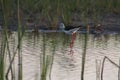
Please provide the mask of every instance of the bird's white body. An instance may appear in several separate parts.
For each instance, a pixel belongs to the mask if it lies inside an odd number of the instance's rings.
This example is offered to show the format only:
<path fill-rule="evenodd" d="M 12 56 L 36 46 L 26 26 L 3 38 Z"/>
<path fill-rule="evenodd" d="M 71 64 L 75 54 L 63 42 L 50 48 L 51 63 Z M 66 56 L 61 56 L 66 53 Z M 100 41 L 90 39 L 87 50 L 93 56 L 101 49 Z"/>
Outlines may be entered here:
<path fill-rule="evenodd" d="M 76 28 L 68 30 L 69 31 L 65 30 L 65 25 L 62 23 L 60 23 L 60 26 L 59 26 L 61 30 L 67 34 L 73 34 L 77 32 L 80 28 Z"/>

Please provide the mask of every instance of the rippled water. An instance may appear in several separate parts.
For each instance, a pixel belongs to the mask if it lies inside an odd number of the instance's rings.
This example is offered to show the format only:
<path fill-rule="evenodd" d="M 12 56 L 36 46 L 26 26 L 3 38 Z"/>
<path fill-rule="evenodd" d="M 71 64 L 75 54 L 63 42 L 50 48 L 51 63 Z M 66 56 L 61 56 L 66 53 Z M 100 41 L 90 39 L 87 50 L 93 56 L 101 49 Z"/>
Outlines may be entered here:
<path fill-rule="evenodd" d="M 72 36 L 61 33 L 44 33 L 46 34 L 41 33 L 36 36 L 34 34 L 30 33 L 26 33 L 23 39 L 22 43 L 22 47 L 23 65 L 23 80 L 39 80 L 40 72 L 41 54 L 42 54 L 44 50 L 47 55 L 52 55 L 53 51 L 54 48 L 55 50 L 55 52 L 53 64 L 51 74 L 51 80 L 81 80 L 81 70 L 82 56 L 84 44 L 84 34 L 77 34 L 76 40 L 74 41 L 74 45 L 72 49 L 74 53 L 72 56 L 70 53 L 70 49 L 71 51 L 70 45 L 72 38 Z M 85 71 L 84 80 L 99 80 L 96 74 L 96 73 L 100 71 L 97 68 L 100 67 L 101 70 L 101 65 L 104 57 L 106 56 L 114 62 L 119 65 L 120 53 L 120 35 L 116 34 L 105 34 L 107 35 L 103 35 L 100 37 L 96 37 L 93 35 L 89 35 L 88 38 L 87 52 L 86 56 Z M 103 76 L 104 80 L 118 80 L 118 67 L 117 67 L 108 60 L 105 61 Z M 11 48 L 11 52 L 13 51 L 17 44 L 17 33 L 13 33 L 15 34 L 10 35 L 9 39 Z M 17 54 L 15 60 L 14 64 L 15 63 L 14 67 L 16 67 L 15 70 L 15 74 L 17 75 L 17 68 L 18 64 L 17 59 Z M 53 45 L 53 42 L 56 42 L 55 47 L 55 49 Z M 2 36 L 1 34 L 0 35 L 1 37 Z M 0 39 L 1 41 L 2 37 Z M 45 37 L 42 36 L 44 35 Z M 16 77 L 17 80 L 17 76 Z"/>

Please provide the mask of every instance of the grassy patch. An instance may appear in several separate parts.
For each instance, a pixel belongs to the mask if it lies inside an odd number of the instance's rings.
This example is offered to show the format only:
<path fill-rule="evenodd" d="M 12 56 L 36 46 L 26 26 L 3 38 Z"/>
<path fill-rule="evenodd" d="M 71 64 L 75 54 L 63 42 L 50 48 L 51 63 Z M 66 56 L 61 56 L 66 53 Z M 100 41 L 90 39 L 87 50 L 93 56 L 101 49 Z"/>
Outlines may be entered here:
<path fill-rule="evenodd" d="M 47 26 L 53 27 L 53 28 L 57 26 L 56 24 L 57 24 L 61 21 L 62 21 L 66 24 L 69 24 L 72 20 L 75 14 L 79 15 L 78 16 L 77 18 L 79 19 L 80 18 L 84 15 L 84 17 L 96 17 L 102 14 L 111 13 L 120 14 L 120 8 L 119 10 L 120 4 L 120 0 L 102 0 L 104 1 L 96 0 L 70 0 L 72 1 L 66 0 L 51 0 L 53 1 L 48 0 L 44 1 L 45 0 L 21 0 L 20 3 L 20 10 L 22 15 L 21 17 L 24 24 L 24 21 L 29 21 L 29 20 L 35 23 L 39 23 L 47 19 L 46 25 L 49 21 L 49 25 Z M 14 15 L 17 15 L 17 2 L 13 0 L 0 0 L 4 2 L 4 9 L 2 9 L 2 12 L 6 11 L 5 12 L 4 14 L 8 14 L 7 15 L 9 21 L 11 18 L 17 17 Z M 1 5 L 0 8 L 1 10 Z"/>

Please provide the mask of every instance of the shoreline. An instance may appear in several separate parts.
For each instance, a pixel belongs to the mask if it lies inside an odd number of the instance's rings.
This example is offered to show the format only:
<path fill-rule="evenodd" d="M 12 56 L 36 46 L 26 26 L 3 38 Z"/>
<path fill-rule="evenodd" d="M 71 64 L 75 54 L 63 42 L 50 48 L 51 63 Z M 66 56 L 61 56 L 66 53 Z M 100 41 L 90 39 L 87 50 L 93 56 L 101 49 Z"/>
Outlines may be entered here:
<path fill-rule="evenodd" d="M 85 21 L 79 19 L 78 17 L 74 16 L 71 22 L 67 24 L 66 25 L 67 29 L 73 28 L 76 27 L 81 27 L 85 29 L 85 27 L 89 25 L 91 29 L 95 29 L 92 27 L 94 27 L 99 24 L 101 24 L 101 28 L 105 30 L 103 31 L 110 32 L 115 32 L 120 33 L 120 14 L 105 14 L 103 15 L 96 20 L 96 21 L 90 18 L 86 18 Z M 26 30 L 42 30 L 40 31 L 45 30 L 59 30 L 59 28 L 60 20 L 57 24 L 56 22 L 56 27 L 51 27 L 51 26 L 47 20 L 44 21 L 44 20 L 41 22 L 35 23 L 35 21 L 31 23 L 26 22 L 28 21 L 23 20 L 22 22 L 21 20 L 22 27 L 25 26 L 26 26 Z M 13 31 L 17 31 L 17 23 L 15 20 L 14 23 L 9 23 L 12 25 L 8 25 L 8 30 Z M 1 23 L 0 26 L 2 26 L 3 29 L 3 25 Z M 1 27 L 0 30 L 1 32 Z"/>

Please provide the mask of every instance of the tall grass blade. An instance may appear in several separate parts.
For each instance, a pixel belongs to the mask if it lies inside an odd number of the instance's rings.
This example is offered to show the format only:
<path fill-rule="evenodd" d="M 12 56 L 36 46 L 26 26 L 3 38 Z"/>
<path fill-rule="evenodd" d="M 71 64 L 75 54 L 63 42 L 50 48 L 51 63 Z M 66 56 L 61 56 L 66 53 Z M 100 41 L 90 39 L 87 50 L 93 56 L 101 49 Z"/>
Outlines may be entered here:
<path fill-rule="evenodd" d="M 22 47 L 21 48 L 22 44 L 22 37 L 24 32 L 22 33 L 21 23 L 20 18 L 20 0 L 18 0 L 17 7 L 18 12 L 17 10 L 18 16 L 17 14 L 18 18 L 18 80 L 22 80 L 23 76 L 22 78 L 22 51 L 21 53 Z"/>
<path fill-rule="evenodd" d="M 3 40 L 1 47 L 0 60 L 0 80 L 4 80 L 5 78 L 5 70 L 6 64 L 5 66 L 6 55 L 6 51 L 8 40 L 7 26 L 8 21 L 6 20 L 8 19 L 7 14 L 7 9 L 8 7 L 6 5 L 7 1 L 5 0 L 1 0 L 2 9 L 3 13 L 3 16 L 4 20 L 3 18 L 4 22 L 4 26 L 3 30 L 4 36 L 3 34 L 3 38 L 2 42 Z"/>
<path fill-rule="evenodd" d="M 107 60 L 111 63 L 116 67 L 117 67 L 119 70 L 120 66 L 114 62 L 106 56 L 103 58 L 103 60 L 101 70 L 101 80 L 103 80 L 103 76 L 104 70 L 105 61 Z"/>
<path fill-rule="evenodd" d="M 96 80 L 101 80 L 100 77 L 100 73 L 101 65 L 101 61 L 100 60 L 96 60 Z"/>
<path fill-rule="evenodd" d="M 52 42 L 52 53 L 50 65 L 50 69 L 49 76 L 49 80 L 51 80 L 51 76 L 53 64 L 54 58 L 56 47 L 57 43 L 55 38 Z"/>
<path fill-rule="evenodd" d="M 84 45 L 83 49 L 82 58 L 82 62 L 81 75 L 81 80 L 84 80 L 84 74 L 85 68 L 85 64 L 86 60 L 85 62 L 86 58 L 86 54 L 87 46 L 88 38 L 89 30 L 89 26 L 87 26 L 87 31 L 85 35 Z"/>
<path fill-rule="evenodd" d="M 120 80 L 120 67 L 118 70 L 118 80 Z M 119 60 L 119 67 L 120 65 L 120 58 Z"/>

